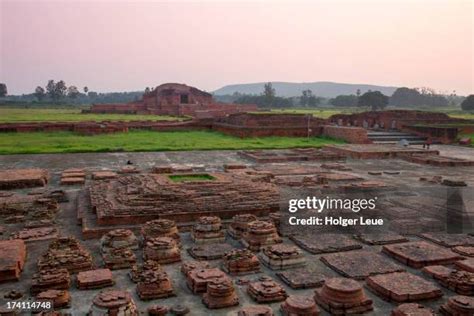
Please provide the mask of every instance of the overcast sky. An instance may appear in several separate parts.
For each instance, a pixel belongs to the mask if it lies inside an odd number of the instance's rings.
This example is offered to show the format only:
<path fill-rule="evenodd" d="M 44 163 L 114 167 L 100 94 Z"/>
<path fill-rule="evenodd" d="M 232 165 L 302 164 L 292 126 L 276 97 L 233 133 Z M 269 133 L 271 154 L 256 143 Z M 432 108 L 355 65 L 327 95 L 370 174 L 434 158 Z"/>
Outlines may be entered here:
<path fill-rule="evenodd" d="M 90 90 L 99 92 L 143 90 L 146 86 L 155 86 L 165 82 L 185 83 L 210 91 L 227 84 L 269 81 L 288 81 L 297 82 L 328 81 L 416 87 L 426 86 L 443 91 L 457 90 L 458 94 L 474 93 L 473 0 L 415 0 L 289 1 L 248 1 L 244 2 L 212 1 L 49 1 L 1 0 L 1 29 L 0 81 L 6 83 L 10 94 L 32 93 L 37 85 L 44 86 L 48 79 L 65 80 L 68 85 L 88 86 Z"/>

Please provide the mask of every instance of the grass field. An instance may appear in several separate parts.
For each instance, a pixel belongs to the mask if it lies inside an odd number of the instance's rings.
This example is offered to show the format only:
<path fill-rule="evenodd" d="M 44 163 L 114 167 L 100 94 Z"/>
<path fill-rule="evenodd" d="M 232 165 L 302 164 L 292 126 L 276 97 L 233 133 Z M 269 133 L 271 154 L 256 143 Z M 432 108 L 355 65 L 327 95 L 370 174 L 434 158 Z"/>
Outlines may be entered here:
<path fill-rule="evenodd" d="M 95 152 L 113 152 L 124 151 L 128 152 L 151 151 L 216 150 L 261 149 L 271 149 L 305 147 L 319 147 L 326 144 L 339 143 L 341 141 L 325 138 L 319 138 L 315 137 L 309 138 L 281 137 L 250 138 L 242 139 L 214 132 L 202 131 L 162 132 L 136 130 L 125 133 L 107 134 L 91 136 L 83 136 L 70 132 L 58 132 L 10 133 L 0 134 L 0 154 L 25 154 L 48 153 Z"/>
<path fill-rule="evenodd" d="M 0 107 L 0 123 L 29 122 L 57 121 L 64 122 L 95 121 L 106 121 L 104 120 L 119 121 L 144 120 L 151 121 L 176 120 L 182 120 L 185 118 L 181 118 L 169 116 L 145 115 L 123 114 L 103 114 L 81 113 L 81 109 L 55 109 L 47 108 L 43 109 L 33 108 L 6 108 Z"/>
<path fill-rule="evenodd" d="M 346 114 L 357 113 L 367 111 L 367 108 L 351 107 L 345 108 L 329 108 L 309 109 L 305 108 L 291 109 L 273 109 L 269 112 L 259 112 L 262 113 L 266 113 L 277 114 L 284 113 L 307 114 L 311 114 L 314 116 L 322 118 L 328 118 L 335 114 Z M 430 111 L 446 113 L 451 117 L 456 118 L 470 119 L 474 119 L 474 112 L 466 112 L 456 108 L 438 108 L 432 109 L 426 108 L 422 108 L 421 111 Z M 392 110 L 395 108 L 387 108 L 387 110 Z"/>

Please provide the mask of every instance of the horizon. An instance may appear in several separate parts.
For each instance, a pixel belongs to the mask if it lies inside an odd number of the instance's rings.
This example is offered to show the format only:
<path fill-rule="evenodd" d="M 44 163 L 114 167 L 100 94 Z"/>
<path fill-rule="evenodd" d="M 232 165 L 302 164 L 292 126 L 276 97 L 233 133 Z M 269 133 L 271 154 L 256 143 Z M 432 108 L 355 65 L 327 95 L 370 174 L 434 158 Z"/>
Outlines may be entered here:
<path fill-rule="evenodd" d="M 0 81 L 6 83 L 10 95 L 31 94 L 37 86 L 45 86 L 49 79 L 64 80 L 66 84 L 104 93 L 113 92 L 140 91 L 167 82 L 183 83 L 211 92 L 228 85 L 268 82 L 308 83 L 315 82 L 327 82 L 398 87 L 430 87 L 441 93 L 451 93 L 454 89 L 460 96 L 474 93 L 473 5 L 471 1 L 424 0 L 410 1 L 361 1 L 269 2 L 153 1 L 112 3 L 108 1 L 73 1 L 69 2 L 0 0 L 1 36 Z"/>

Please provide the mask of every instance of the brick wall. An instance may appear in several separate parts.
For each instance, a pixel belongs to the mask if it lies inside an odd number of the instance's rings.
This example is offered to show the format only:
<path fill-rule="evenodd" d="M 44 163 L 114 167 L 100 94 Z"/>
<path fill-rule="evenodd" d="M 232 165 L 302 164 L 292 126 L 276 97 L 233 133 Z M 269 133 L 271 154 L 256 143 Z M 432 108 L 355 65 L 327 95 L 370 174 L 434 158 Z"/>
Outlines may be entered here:
<path fill-rule="evenodd" d="M 323 127 L 323 135 L 329 137 L 346 141 L 350 143 L 361 144 L 372 143 L 368 138 L 366 129 L 358 127 L 351 127 L 337 126 L 327 125 Z"/>

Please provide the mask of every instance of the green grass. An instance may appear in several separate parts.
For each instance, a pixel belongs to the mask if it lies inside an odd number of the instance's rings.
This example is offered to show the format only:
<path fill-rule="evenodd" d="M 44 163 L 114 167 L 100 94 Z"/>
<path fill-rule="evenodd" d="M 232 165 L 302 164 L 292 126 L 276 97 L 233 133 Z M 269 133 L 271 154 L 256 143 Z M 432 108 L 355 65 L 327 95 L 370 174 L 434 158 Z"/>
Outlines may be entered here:
<path fill-rule="evenodd" d="M 474 134 L 461 134 L 463 135 L 459 135 L 458 139 L 459 137 L 459 139 L 468 137 L 469 138 L 471 139 L 471 145 L 469 146 L 474 147 Z"/>
<path fill-rule="evenodd" d="M 51 153 L 98 152 L 114 152 L 165 151 L 206 150 L 228 150 L 251 149 L 277 149 L 303 147 L 320 147 L 327 144 L 340 143 L 342 142 L 327 138 L 313 137 L 309 138 L 283 137 L 246 138 L 242 139 L 215 132 L 202 131 L 162 132 L 133 130 L 128 133 L 107 134 L 91 136 L 84 136 L 69 132 L 43 132 L 21 133 L 6 133 L 0 134 L 0 154 L 26 154 Z"/>
<path fill-rule="evenodd" d="M 174 182 L 194 181 L 212 181 L 216 178 L 208 174 L 190 174 L 188 175 L 173 175 L 167 176 Z"/>
<path fill-rule="evenodd" d="M 184 118 L 180 117 L 149 115 L 119 114 L 103 114 L 81 113 L 81 109 L 58 109 L 46 108 L 42 109 L 34 108 L 10 108 L 0 107 L 0 123 L 29 122 L 43 122 L 47 121 L 56 122 L 68 122 L 91 121 L 126 121 L 141 120 L 152 121 L 175 120 L 183 120 Z"/>
<path fill-rule="evenodd" d="M 354 107 L 342 107 L 338 108 L 300 108 L 278 109 L 271 109 L 270 111 L 258 112 L 254 113 L 269 114 L 280 114 L 284 113 L 305 114 L 311 114 L 316 117 L 323 118 L 328 118 L 333 115 L 338 114 L 347 114 L 363 112 L 368 111 L 368 108 Z M 446 113 L 451 117 L 455 118 L 470 119 L 474 119 L 474 112 L 465 112 L 458 108 L 449 107 L 441 108 L 397 108 L 389 107 L 385 110 L 412 110 L 429 111 Z"/>

